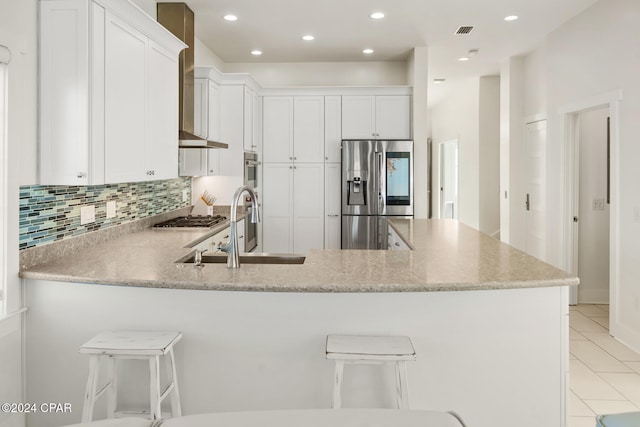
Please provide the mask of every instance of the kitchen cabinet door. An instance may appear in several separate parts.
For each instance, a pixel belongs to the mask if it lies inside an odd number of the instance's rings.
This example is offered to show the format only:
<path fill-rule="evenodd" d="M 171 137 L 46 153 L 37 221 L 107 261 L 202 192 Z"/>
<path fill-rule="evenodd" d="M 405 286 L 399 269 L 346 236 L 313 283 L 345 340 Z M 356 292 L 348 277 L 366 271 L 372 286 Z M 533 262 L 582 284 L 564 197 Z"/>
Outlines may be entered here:
<path fill-rule="evenodd" d="M 315 164 L 294 164 L 293 173 L 293 253 L 305 254 L 311 249 L 324 249 L 324 162 Z"/>
<path fill-rule="evenodd" d="M 295 162 L 310 163 L 324 162 L 324 127 L 325 123 L 324 104 L 324 96 L 295 96 L 294 101 L 293 126 L 293 157 Z"/>
<path fill-rule="evenodd" d="M 153 179 L 149 169 L 144 168 L 145 150 L 145 142 L 147 135 L 146 115 L 147 83 L 146 63 L 148 39 L 142 34 L 113 14 L 107 12 L 105 16 L 105 165 L 105 183 L 112 183 L 141 181 Z"/>
<path fill-rule="evenodd" d="M 263 162 L 289 162 L 293 160 L 293 142 L 294 134 L 293 97 L 287 96 L 265 96 L 263 99 L 263 127 L 262 131 L 263 141 Z"/>
<path fill-rule="evenodd" d="M 325 221 L 324 225 L 325 229 L 324 246 L 325 249 L 341 249 L 341 163 L 325 163 L 325 185 L 324 189 L 325 207 Z"/>
<path fill-rule="evenodd" d="M 152 180 L 171 179 L 178 177 L 178 87 L 174 84 L 178 79 L 178 63 L 176 58 L 152 41 L 149 41 L 148 58 L 148 78 L 147 135 L 145 149 L 145 170 L 152 172 L 149 176 Z"/>
<path fill-rule="evenodd" d="M 179 149 L 179 176 L 208 176 L 208 154 L 206 149 Z"/>
<path fill-rule="evenodd" d="M 88 110 L 89 106 L 89 23 L 85 17 L 90 15 L 88 8 L 93 4 L 78 0 L 64 3 L 54 2 L 40 2 L 42 20 L 40 28 L 40 135 L 40 168 L 41 184 L 84 185 L 89 184 L 90 130 Z M 64 108 L 60 108 L 60 100 L 64 100 Z"/>
<path fill-rule="evenodd" d="M 208 95 L 209 94 L 208 85 L 209 80 L 197 78 L 194 81 L 194 134 L 199 137 L 203 138 L 207 138 L 208 132 L 209 98 Z"/>
<path fill-rule="evenodd" d="M 229 148 L 219 150 L 219 168 L 220 172 L 216 175 L 229 176 L 243 176 L 244 166 L 244 85 L 233 84 L 229 85 L 224 84 L 220 86 L 220 141 L 228 144 Z"/>
<path fill-rule="evenodd" d="M 411 139 L 411 96 L 403 96 L 376 96 L 376 116 L 375 120 L 376 128 L 376 139 Z"/>
<path fill-rule="evenodd" d="M 293 218 L 293 167 L 291 163 L 264 163 L 263 168 L 262 212 L 263 252 L 280 253 L 291 253 L 293 249 L 293 228 L 292 224 Z"/>
<path fill-rule="evenodd" d="M 249 88 L 245 86 L 244 91 L 244 151 L 256 151 L 256 145 L 254 141 L 254 111 L 255 93 Z"/>
<path fill-rule="evenodd" d="M 375 96 L 342 96 L 342 139 L 376 139 L 375 128 L 376 111 Z"/>
<path fill-rule="evenodd" d="M 341 153 L 340 149 L 342 137 L 342 121 L 341 96 L 326 96 L 325 99 L 325 142 L 324 140 L 325 161 L 330 162 L 341 162 Z"/>

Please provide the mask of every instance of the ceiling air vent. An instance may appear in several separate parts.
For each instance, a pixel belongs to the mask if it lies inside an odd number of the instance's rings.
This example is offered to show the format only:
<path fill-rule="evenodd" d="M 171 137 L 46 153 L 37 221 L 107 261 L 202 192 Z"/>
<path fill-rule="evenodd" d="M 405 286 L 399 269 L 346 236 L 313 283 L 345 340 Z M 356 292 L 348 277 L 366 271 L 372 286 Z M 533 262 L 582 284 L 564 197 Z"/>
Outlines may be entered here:
<path fill-rule="evenodd" d="M 468 34 L 475 28 L 472 26 L 461 26 L 456 30 L 455 34 Z"/>

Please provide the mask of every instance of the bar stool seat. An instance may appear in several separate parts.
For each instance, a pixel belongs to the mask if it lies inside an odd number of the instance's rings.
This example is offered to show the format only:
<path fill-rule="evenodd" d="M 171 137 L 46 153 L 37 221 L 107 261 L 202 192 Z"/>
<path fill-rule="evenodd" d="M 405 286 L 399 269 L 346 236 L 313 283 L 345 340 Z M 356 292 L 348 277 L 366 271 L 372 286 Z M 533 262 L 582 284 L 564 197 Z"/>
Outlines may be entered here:
<path fill-rule="evenodd" d="M 117 377 L 116 360 L 148 359 L 149 363 L 150 377 L 150 410 L 140 412 L 153 420 L 161 419 L 161 403 L 166 397 L 171 396 L 171 408 L 173 417 L 181 416 L 181 408 L 173 348 L 176 343 L 182 338 L 181 332 L 173 331 L 111 331 L 101 333 L 82 345 L 79 352 L 90 355 L 89 366 L 89 371 L 83 407 L 82 422 L 90 422 L 93 417 L 93 412 L 96 400 L 106 391 L 107 397 L 107 418 L 113 418 L 121 414 L 116 412 L 117 400 Z M 107 382 L 97 390 L 97 385 L 101 359 L 108 361 L 109 368 Z M 160 381 L 160 356 L 165 356 L 168 382 L 165 389 L 161 392 Z"/>
<path fill-rule="evenodd" d="M 328 335 L 326 342 L 326 358 L 335 360 L 335 372 L 333 394 L 333 408 L 341 408 L 341 393 L 344 364 L 394 364 L 396 372 L 396 393 L 398 409 L 409 409 L 406 367 L 406 361 L 416 361 L 415 350 L 409 337 L 403 336 L 371 336 L 349 335 Z"/>

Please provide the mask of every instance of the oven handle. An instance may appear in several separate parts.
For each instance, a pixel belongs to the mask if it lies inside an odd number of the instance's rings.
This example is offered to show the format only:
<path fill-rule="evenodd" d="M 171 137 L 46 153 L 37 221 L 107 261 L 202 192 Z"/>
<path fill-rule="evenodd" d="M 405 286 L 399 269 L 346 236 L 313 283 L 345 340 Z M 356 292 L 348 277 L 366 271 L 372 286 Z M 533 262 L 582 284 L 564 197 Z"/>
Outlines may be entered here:
<path fill-rule="evenodd" d="M 261 162 L 252 160 L 245 160 L 245 165 L 252 166 L 257 166 L 261 165 Z"/>

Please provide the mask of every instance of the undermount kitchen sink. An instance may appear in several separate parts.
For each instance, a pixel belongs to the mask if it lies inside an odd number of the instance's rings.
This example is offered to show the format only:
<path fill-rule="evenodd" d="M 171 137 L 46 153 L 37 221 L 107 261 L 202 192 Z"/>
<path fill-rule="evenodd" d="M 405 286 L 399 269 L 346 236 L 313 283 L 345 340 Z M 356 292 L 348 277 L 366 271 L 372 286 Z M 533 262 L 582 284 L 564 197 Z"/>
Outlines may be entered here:
<path fill-rule="evenodd" d="M 260 253 L 253 254 L 247 254 L 239 255 L 239 259 L 240 265 L 245 264 L 303 264 L 306 258 L 305 256 L 296 254 L 282 254 Z M 221 255 L 202 255 L 202 263 L 206 264 L 209 263 L 227 263 L 227 256 L 223 254 Z M 195 256 L 183 261 L 186 263 L 194 263 Z"/>

